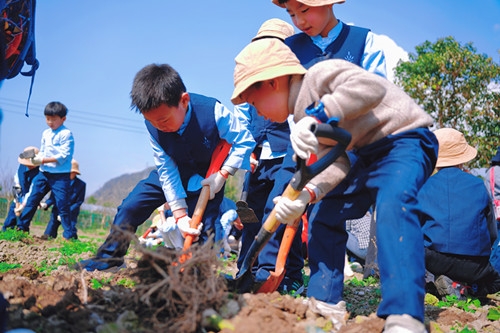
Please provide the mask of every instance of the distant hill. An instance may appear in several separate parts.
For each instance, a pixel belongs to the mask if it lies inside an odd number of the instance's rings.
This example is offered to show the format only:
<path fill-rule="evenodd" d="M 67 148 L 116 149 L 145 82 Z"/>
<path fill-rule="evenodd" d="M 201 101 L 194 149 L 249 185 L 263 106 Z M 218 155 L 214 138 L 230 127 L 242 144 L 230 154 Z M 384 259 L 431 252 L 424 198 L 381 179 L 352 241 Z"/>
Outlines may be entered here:
<path fill-rule="evenodd" d="M 147 177 L 149 174 L 155 167 L 150 167 L 135 173 L 124 174 L 108 181 L 98 190 L 90 195 L 96 199 L 95 205 L 110 207 L 115 207 L 119 206 L 123 199 L 129 194 L 139 181 Z M 88 197 L 86 201 L 88 201 Z"/>

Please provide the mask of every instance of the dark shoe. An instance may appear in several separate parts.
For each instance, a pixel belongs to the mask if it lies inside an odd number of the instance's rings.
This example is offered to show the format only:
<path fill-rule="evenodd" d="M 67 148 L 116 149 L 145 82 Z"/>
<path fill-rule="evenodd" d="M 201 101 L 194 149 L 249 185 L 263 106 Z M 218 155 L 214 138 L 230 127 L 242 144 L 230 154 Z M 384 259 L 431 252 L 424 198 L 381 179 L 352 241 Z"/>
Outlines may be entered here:
<path fill-rule="evenodd" d="M 434 283 L 438 292 L 441 297 L 444 297 L 448 295 L 455 295 L 459 300 L 463 300 L 467 299 L 467 286 L 459 282 L 454 281 L 450 278 L 444 275 L 440 275 L 435 279 Z"/>
<path fill-rule="evenodd" d="M 84 270 L 91 271 L 97 270 L 102 271 L 108 271 L 111 269 L 118 271 L 120 269 L 125 267 L 123 259 L 115 258 L 101 258 L 96 257 L 81 261 L 72 268 L 79 270 L 86 269 Z"/>
<path fill-rule="evenodd" d="M 283 294 L 296 295 L 300 295 L 304 292 L 305 288 L 302 281 L 298 280 L 294 280 L 287 277 L 285 277 L 279 286 L 277 291 Z"/>
<path fill-rule="evenodd" d="M 48 240 L 52 237 L 48 236 L 50 235 L 44 234 L 41 236 L 40 235 L 40 239 L 43 240 Z"/>

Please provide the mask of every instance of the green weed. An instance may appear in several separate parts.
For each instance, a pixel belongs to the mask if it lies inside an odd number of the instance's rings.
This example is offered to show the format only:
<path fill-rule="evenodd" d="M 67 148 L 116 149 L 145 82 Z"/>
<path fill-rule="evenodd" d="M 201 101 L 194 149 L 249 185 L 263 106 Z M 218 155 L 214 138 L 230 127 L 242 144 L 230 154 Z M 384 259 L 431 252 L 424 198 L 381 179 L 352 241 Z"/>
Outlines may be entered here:
<path fill-rule="evenodd" d="M 135 287 L 136 283 L 136 282 L 130 279 L 121 279 L 117 281 L 117 285 L 123 286 L 127 288 L 131 288 Z"/>
<path fill-rule="evenodd" d="M 447 295 L 444 300 L 439 301 L 436 305 L 436 306 L 441 308 L 444 307 L 449 307 L 454 306 L 467 312 L 474 313 L 475 313 L 477 309 L 481 307 L 481 303 L 479 299 L 469 297 L 468 296 L 466 300 L 459 300 L 456 295 Z"/>
<path fill-rule="evenodd" d="M 496 308 L 491 308 L 488 310 L 487 319 L 493 321 L 499 320 L 500 318 L 500 307 L 494 307 Z"/>
<path fill-rule="evenodd" d="M 0 240 L 15 241 L 19 241 L 26 238 L 30 239 L 33 236 L 30 236 L 28 232 L 20 231 L 13 229 L 8 229 L 0 233 Z"/>
<path fill-rule="evenodd" d="M 18 268 L 22 267 L 21 266 L 20 264 L 11 264 L 3 262 L 0 262 L 0 273 L 4 273 L 11 270 Z"/>
<path fill-rule="evenodd" d="M 109 285 L 112 280 L 112 278 L 103 278 L 99 280 L 95 278 L 92 278 L 90 282 L 91 282 L 91 288 L 95 290 L 104 288 L 104 287 Z"/>

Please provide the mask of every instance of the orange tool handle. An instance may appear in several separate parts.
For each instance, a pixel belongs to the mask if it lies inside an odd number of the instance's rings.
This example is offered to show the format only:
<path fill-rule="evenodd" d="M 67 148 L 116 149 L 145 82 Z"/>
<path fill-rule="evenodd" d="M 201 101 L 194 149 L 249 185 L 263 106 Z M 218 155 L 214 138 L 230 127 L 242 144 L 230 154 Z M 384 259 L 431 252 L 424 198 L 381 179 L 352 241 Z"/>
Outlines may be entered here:
<path fill-rule="evenodd" d="M 207 171 L 206 178 L 213 174 L 219 171 L 227 157 L 231 148 L 231 144 L 226 141 L 221 139 L 213 152 L 209 168 Z M 208 185 L 204 185 L 202 189 L 195 208 L 193 215 L 191 219 L 190 227 L 196 229 L 200 224 L 209 199 L 210 193 L 210 189 Z M 192 244 L 195 236 L 187 234 L 184 243 L 183 250 L 187 250 Z"/>

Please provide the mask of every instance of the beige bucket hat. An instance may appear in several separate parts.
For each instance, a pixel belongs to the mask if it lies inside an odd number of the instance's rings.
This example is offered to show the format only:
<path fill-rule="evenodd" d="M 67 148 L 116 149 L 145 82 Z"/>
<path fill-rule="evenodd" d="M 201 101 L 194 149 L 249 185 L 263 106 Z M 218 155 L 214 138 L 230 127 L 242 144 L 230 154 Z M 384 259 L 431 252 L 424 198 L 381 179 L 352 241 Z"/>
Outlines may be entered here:
<path fill-rule="evenodd" d="M 476 157 L 477 153 L 476 149 L 468 144 L 464 136 L 460 131 L 450 128 L 441 128 L 433 132 L 437 137 L 439 144 L 438 161 L 437 159 L 436 167 L 441 167 L 454 166 L 468 162 Z"/>
<path fill-rule="evenodd" d="M 81 174 L 79 170 L 79 164 L 74 158 L 71 163 L 71 171 L 69 172 L 75 172 L 79 175 Z"/>
<path fill-rule="evenodd" d="M 18 157 L 18 162 L 23 165 L 28 166 L 35 166 L 31 161 L 31 159 L 27 158 L 22 158 Z M 39 149 L 36 147 L 32 146 L 28 146 L 22 151 L 25 152 L 30 150 L 34 150 L 35 154 L 37 154 L 39 153 Z"/>
<path fill-rule="evenodd" d="M 162 221 L 161 216 L 162 215 L 158 214 L 154 216 L 152 222 L 151 227 L 158 227 L 160 225 Z"/>
<path fill-rule="evenodd" d="M 345 0 L 296 0 L 299 2 L 311 7 L 316 7 L 328 5 L 333 4 L 340 4 L 345 2 Z M 272 0 L 273 3 L 283 8 L 286 8 L 285 3 L 281 4 L 280 5 L 279 0 Z"/>
<path fill-rule="evenodd" d="M 252 85 L 258 82 L 267 80 L 286 75 L 301 74 L 305 74 L 306 70 L 289 47 L 279 40 L 274 38 L 267 38 L 254 41 L 247 45 L 235 58 L 234 81 L 234 89 L 231 100 L 234 104 L 240 104 L 244 102 L 241 97 L 241 94 Z"/>
<path fill-rule="evenodd" d="M 267 37 L 275 37 L 283 40 L 290 36 L 294 35 L 294 29 L 292 25 L 280 19 L 276 18 L 272 18 L 264 22 L 259 29 L 256 36 L 252 38 L 252 41 Z"/>

